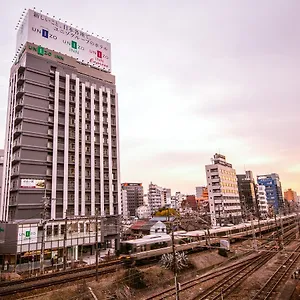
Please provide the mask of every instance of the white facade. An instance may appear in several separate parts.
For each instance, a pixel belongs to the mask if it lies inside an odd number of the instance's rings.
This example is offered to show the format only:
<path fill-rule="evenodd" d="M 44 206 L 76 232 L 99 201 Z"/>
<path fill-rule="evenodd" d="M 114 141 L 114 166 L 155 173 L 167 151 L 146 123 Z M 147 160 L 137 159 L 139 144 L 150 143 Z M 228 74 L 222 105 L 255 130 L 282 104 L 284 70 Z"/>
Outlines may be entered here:
<path fill-rule="evenodd" d="M 237 182 L 236 173 L 231 164 L 227 163 L 225 156 L 219 154 L 215 154 L 212 160 L 212 164 L 205 166 L 206 170 L 207 184 L 208 188 L 209 200 L 209 207 L 211 219 L 211 225 L 214 226 L 232 222 L 237 223 L 241 220 L 241 207 L 240 202 Z"/>
<path fill-rule="evenodd" d="M 122 189 L 121 194 L 121 214 L 124 220 L 128 219 L 129 214 L 128 211 L 127 194 L 127 190 Z"/>
<path fill-rule="evenodd" d="M 148 206 L 149 205 L 148 194 L 144 194 L 143 200 L 143 204 L 146 206 Z"/>
<path fill-rule="evenodd" d="M 260 214 L 261 217 L 266 217 L 266 216 L 268 212 L 268 205 L 267 201 L 266 190 L 264 185 L 258 185 L 257 198 L 258 203 L 258 207 Z"/>
<path fill-rule="evenodd" d="M 163 188 L 162 188 L 151 182 L 149 185 L 148 198 L 151 213 L 155 213 L 157 210 L 163 206 L 163 199 L 162 194 Z"/>
<path fill-rule="evenodd" d="M 152 235 L 160 233 L 160 234 L 163 233 L 167 233 L 166 225 L 163 222 L 159 221 L 155 223 L 150 229 L 150 235 Z"/>
<path fill-rule="evenodd" d="M 139 219 L 147 219 L 151 217 L 151 210 L 149 206 L 143 205 L 145 206 L 141 206 L 136 209 L 136 214 Z"/>

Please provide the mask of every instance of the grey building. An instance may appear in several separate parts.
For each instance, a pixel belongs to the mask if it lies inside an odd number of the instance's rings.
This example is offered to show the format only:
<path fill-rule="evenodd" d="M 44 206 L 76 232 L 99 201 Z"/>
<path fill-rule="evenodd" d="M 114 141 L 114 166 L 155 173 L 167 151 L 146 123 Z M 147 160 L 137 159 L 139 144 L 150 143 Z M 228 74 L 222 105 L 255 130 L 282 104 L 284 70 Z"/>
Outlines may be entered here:
<path fill-rule="evenodd" d="M 237 174 L 237 181 L 240 200 L 241 204 L 242 214 L 243 219 L 245 220 L 250 218 L 250 213 L 257 215 L 258 209 L 256 197 L 256 186 L 252 172 L 253 171 L 246 171 L 245 174 Z"/>
<path fill-rule="evenodd" d="M 0 194 L 1 196 L 2 186 L 3 170 L 4 154 L 4 150 L 2 149 L 0 149 Z"/>
<path fill-rule="evenodd" d="M 40 51 L 41 47 L 27 42 L 23 51 L 11 69 L 9 85 L 9 94 L 7 114 L 6 140 L 4 154 L 4 166 L 0 212 L 0 220 L 9 222 L 40 221 L 43 208 L 43 197 L 49 198 L 48 213 L 48 220 L 63 220 L 63 218 L 94 217 L 97 210 L 100 216 L 105 217 L 105 222 L 114 227 L 102 240 L 118 240 L 118 216 L 120 212 L 120 181 L 118 119 L 118 102 L 114 75 L 80 63 L 72 57 L 44 48 Z"/>
<path fill-rule="evenodd" d="M 126 191 L 127 193 L 127 211 L 131 217 L 136 215 L 136 209 L 141 206 L 143 206 L 144 198 L 144 192 L 143 188 L 142 183 L 122 183 L 122 189 Z"/>

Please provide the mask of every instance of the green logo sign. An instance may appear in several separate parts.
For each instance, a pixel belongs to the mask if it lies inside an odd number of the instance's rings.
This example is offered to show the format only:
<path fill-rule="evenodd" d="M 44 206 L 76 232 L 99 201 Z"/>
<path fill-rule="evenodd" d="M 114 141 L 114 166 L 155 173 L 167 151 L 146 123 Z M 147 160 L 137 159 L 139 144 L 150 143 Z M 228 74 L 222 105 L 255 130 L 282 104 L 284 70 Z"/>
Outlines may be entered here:
<path fill-rule="evenodd" d="M 47 56 L 52 56 L 52 52 L 45 50 L 44 47 L 40 46 L 36 47 L 32 46 L 29 46 L 29 50 L 31 50 L 37 52 L 39 55 L 44 56 L 44 55 Z M 54 53 L 54 58 L 59 59 L 57 60 L 62 60 L 63 62 L 64 58 L 65 57 L 55 54 Z M 77 43 L 75 42 L 73 43 L 76 43 L 76 47 L 77 47 Z"/>
<path fill-rule="evenodd" d="M 71 46 L 73 49 L 77 49 L 77 42 L 75 41 L 71 41 Z"/>
<path fill-rule="evenodd" d="M 25 237 L 30 238 L 31 231 L 30 233 L 30 231 L 26 231 L 25 233 Z"/>
<path fill-rule="evenodd" d="M 45 53 L 44 48 L 40 46 L 39 45 L 37 50 L 39 50 L 37 52 L 38 54 L 43 56 Z"/>
<path fill-rule="evenodd" d="M 0 232 L 4 232 L 4 228 L 1 228 L 0 226 Z"/>

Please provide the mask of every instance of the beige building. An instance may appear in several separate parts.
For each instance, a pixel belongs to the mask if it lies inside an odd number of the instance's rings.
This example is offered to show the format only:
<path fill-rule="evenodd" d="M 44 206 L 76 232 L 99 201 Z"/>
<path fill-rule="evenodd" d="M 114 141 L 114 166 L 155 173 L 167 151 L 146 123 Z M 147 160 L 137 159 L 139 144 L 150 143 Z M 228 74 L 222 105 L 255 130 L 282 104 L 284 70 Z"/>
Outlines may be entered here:
<path fill-rule="evenodd" d="M 236 173 L 231 164 L 226 161 L 226 157 L 220 154 L 215 154 L 212 160 L 212 164 L 205 166 L 206 172 L 208 193 L 209 199 L 209 209 L 211 218 L 211 222 L 212 226 L 220 225 L 230 223 L 239 223 L 241 220 L 241 208 L 238 189 Z"/>

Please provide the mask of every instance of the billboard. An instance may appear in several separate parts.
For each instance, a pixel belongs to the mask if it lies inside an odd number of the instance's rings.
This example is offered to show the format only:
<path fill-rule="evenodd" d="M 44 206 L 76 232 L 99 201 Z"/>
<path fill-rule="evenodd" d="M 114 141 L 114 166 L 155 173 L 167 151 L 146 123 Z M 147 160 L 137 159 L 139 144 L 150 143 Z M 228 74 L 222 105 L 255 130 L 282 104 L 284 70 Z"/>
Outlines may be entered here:
<path fill-rule="evenodd" d="M 79 61 L 109 72 L 111 71 L 111 48 L 110 43 L 85 32 L 37 12 L 29 9 L 23 21 L 18 30 L 17 36 L 16 51 L 25 45 L 26 42 L 30 42 L 55 51 L 75 58 Z"/>
<path fill-rule="evenodd" d="M 19 187 L 24 188 L 40 189 L 44 189 L 45 187 L 45 180 L 37 179 L 21 179 L 21 186 Z"/>
<path fill-rule="evenodd" d="M 38 232 L 38 226 L 36 225 L 19 225 L 18 232 L 18 245 L 22 244 L 35 243 L 37 242 Z"/>

